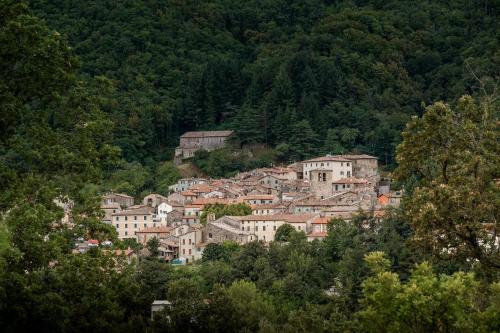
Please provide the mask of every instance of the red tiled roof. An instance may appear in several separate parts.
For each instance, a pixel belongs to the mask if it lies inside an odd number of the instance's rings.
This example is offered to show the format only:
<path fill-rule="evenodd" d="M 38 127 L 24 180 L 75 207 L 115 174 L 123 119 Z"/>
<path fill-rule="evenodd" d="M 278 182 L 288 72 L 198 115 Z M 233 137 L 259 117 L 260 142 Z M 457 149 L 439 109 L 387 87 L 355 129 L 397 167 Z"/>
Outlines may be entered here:
<path fill-rule="evenodd" d="M 331 182 L 334 184 L 368 184 L 368 181 L 365 179 L 363 179 L 351 177 L 349 178 L 344 178 Z"/>
<path fill-rule="evenodd" d="M 158 226 L 156 227 L 150 227 L 146 228 L 136 231 L 136 234 L 141 233 L 169 233 L 173 228 L 165 226 Z"/>
<path fill-rule="evenodd" d="M 317 215 L 309 214 L 291 214 L 277 213 L 279 214 L 267 215 L 249 215 L 236 218 L 242 221 L 284 221 L 290 223 L 297 223 L 306 222 L 314 218 Z"/>
<path fill-rule="evenodd" d="M 313 224 L 328 224 L 331 219 L 331 217 L 322 217 L 318 216 L 310 223 Z"/>

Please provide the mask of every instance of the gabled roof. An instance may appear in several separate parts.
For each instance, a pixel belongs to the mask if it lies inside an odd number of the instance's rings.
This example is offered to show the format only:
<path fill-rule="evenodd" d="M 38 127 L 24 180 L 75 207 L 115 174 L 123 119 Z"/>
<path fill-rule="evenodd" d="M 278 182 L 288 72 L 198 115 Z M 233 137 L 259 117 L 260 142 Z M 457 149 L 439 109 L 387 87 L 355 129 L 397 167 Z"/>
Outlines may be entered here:
<path fill-rule="evenodd" d="M 344 178 L 331 182 L 334 184 L 367 184 L 369 183 L 368 180 L 359 178 L 349 177 L 351 178 Z"/>
<path fill-rule="evenodd" d="M 323 157 L 319 157 L 303 161 L 302 162 L 302 163 L 317 162 L 325 162 L 329 161 L 340 162 L 350 162 L 351 160 L 345 158 L 340 156 L 321 156 Z"/>
<path fill-rule="evenodd" d="M 136 234 L 141 233 L 169 233 L 173 228 L 165 226 L 158 226 L 156 227 L 150 227 L 146 228 L 136 231 Z"/>
<path fill-rule="evenodd" d="M 149 206 L 133 206 L 135 207 L 131 207 L 128 209 L 124 210 L 111 214 L 114 216 L 121 216 L 128 215 L 126 216 L 135 215 L 142 215 L 153 214 L 155 209 Z"/>
<path fill-rule="evenodd" d="M 115 196 L 124 198 L 133 199 L 133 197 L 126 194 L 121 193 L 117 193 L 111 192 L 110 193 L 106 193 L 103 197 L 105 198 L 106 197 L 111 197 Z"/>
<path fill-rule="evenodd" d="M 317 215 L 309 214 L 290 214 L 278 213 L 280 214 L 266 215 L 250 215 L 239 217 L 235 217 L 241 221 L 284 221 L 290 223 L 301 223 L 309 221 Z"/>
<path fill-rule="evenodd" d="M 351 160 L 364 159 L 377 159 L 379 158 L 370 155 L 364 154 L 345 154 L 343 155 L 337 155 L 337 156 Z"/>
<path fill-rule="evenodd" d="M 197 131 L 187 132 L 182 135 L 181 134 L 181 138 L 194 138 L 215 137 L 227 137 L 234 133 L 233 132 L 232 130 L 225 130 L 221 131 Z"/>

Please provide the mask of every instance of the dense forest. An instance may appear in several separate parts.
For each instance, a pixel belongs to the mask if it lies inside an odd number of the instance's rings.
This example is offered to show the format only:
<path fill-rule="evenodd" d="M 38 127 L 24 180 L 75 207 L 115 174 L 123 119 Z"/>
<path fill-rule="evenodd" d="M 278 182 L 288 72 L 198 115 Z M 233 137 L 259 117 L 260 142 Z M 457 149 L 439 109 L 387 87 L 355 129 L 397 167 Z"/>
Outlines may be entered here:
<path fill-rule="evenodd" d="M 36 1 L 0 0 L 0 332 L 500 332 L 500 250 L 498 242 L 500 159 L 498 77 L 498 2 L 492 1 L 260 1 Z M 230 242 L 208 246 L 201 261 L 178 268 L 155 259 L 156 242 L 147 244 L 151 256 L 131 264 L 113 252 L 129 245 L 119 241 L 114 228 L 103 223 L 95 188 L 107 182 L 138 192 L 144 184 L 162 190 L 178 176 L 169 158 L 177 136 L 187 129 L 235 128 L 243 141 L 265 143 L 293 159 L 320 152 L 354 150 L 372 153 L 395 165 L 394 176 L 406 189 L 401 207 L 387 212 L 383 219 L 362 213 L 351 221 L 331 220 L 326 240 L 308 242 L 304 234 L 282 227 L 269 245 L 254 242 L 241 246 Z M 113 240 L 113 249 L 95 248 L 83 254 L 70 253 L 78 237 Z M 59 223 L 64 213 L 54 200 L 64 201 L 73 199 L 74 228 Z M 150 308 L 154 299 L 170 300 L 171 305 L 151 321 Z M 242 208 L 213 206 L 210 210 L 218 216 Z"/>
<path fill-rule="evenodd" d="M 422 1 L 378 0 L 350 1 L 290 0 L 166 0 L 85 1 L 79 0 L 29 0 L 33 11 L 66 40 L 80 60 L 80 77 L 100 93 L 100 107 L 114 124 L 112 143 L 121 148 L 125 159 L 146 165 L 171 158 L 180 134 L 188 130 L 235 129 L 242 143 L 266 143 L 294 161 L 314 154 L 359 151 L 375 155 L 385 164 L 394 165 L 394 149 L 400 138 L 400 132 L 412 115 L 421 115 L 424 106 L 440 100 L 453 101 L 465 93 L 476 94 L 479 89 L 475 76 L 487 80 L 498 76 L 500 67 L 498 35 L 499 1 L 483 0 Z"/>

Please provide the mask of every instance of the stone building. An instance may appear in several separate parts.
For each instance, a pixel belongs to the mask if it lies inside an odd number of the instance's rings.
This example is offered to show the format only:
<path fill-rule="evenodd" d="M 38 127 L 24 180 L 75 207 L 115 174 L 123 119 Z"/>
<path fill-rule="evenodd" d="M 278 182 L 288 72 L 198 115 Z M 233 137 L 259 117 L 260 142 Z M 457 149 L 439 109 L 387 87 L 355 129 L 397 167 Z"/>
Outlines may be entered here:
<path fill-rule="evenodd" d="M 147 228 L 160 226 L 162 223 L 158 221 L 154 208 L 147 206 L 140 205 L 136 206 L 132 206 L 127 209 L 112 214 L 112 223 L 117 229 L 119 239 L 132 238 L 136 238 L 136 232 Z"/>
<path fill-rule="evenodd" d="M 225 216 L 211 222 L 208 222 L 203 231 L 203 243 L 207 244 L 210 243 L 222 243 L 225 241 L 233 241 L 239 244 L 245 244 L 252 241 L 256 239 L 256 237 L 252 232 L 241 230 L 240 221 L 234 218 L 227 216 Z"/>
<path fill-rule="evenodd" d="M 378 177 L 378 160 L 376 157 L 364 154 L 357 154 L 359 155 L 351 154 L 346 155 L 340 155 L 338 156 L 352 161 L 352 167 L 353 177 L 360 178 L 369 178 Z"/>
<path fill-rule="evenodd" d="M 318 171 L 331 172 L 331 180 L 337 180 L 343 178 L 352 176 L 352 166 L 353 162 L 350 160 L 342 157 L 336 156 L 327 155 L 327 156 L 320 157 L 308 160 L 302 162 L 303 170 L 303 178 L 307 180 L 311 180 L 313 176 L 311 175 L 311 171 Z"/>
<path fill-rule="evenodd" d="M 109 205 L 113 203 L 118 203 L 121 207 L 125 207 L 125 208 L 133 205 L 134 203 L 134 198 L 131 196 L 125 194 L 119 193 L 115 193 L 111 192 L 104 195 L 103 196 L 101 200 L 101 204 L 102 206 L 107 205 Z"/>
<path fill-rule="evenodd" d="M 175 158 L 177 162 L 183 159 L 193 157 L 195 152 L 199 150 L 204 150 L 209 151 L 224 147 L 230 137 L 234 132 L 230 130 L 226 130 L 224 131 L 203 131 L 187 132 L 183 134 L 180 138 L 180 145 L 176 148 L 175 153 Z"/>

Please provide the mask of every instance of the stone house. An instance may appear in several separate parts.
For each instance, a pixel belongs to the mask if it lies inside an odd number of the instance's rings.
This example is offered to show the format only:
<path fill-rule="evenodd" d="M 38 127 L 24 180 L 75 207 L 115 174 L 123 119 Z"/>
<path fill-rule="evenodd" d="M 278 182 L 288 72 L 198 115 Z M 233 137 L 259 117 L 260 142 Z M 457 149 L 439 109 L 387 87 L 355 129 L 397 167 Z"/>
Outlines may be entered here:
<path fill-rule="evenodd" d="M 202 234 L 202 229 L 200 225 L 195 225 L 187 226 L 183 225 L 173 230 L 174 234 L 176 233 L 179 240 L 179 258 L 183 258 L 188 263 L 200 259 L 202 255 L 204 247 L 203 243 Z"/>
<path fill-rule="evenodd" d="M 111 202 L 111 203 L 103 205 L 101 203 L 100 209 L 104 211 L 104 217 L 102 221 L 107 224 L 111 224 L 112 222 L 112 215 L 122 210 L 120 205 L 116 202 Z"/>
<path fill-rule="evenodd" d="M 325 239 L 328 233 L 328 229 L 327 227 L 331 217 L 320 216 L 316 216 L 311 223 L 312 227 L 312 231 L 307 234 L 307 238 L 310 242 L 311 241 L 315 239 L 321 240 Z"/>
<path fill-rule="evenodd" d="M 112 214 L 112 223 L 116 228 L 118 232 L 118 238 L 122 239 L 129 238 L 135 238 L 136 232 L 143 229 L 162 225 L 162 223 L 158 221 L 154 208 L 140 205 L 141 206 L 132 206 L 127 209 Z"/>
<path fill-rule="evenodd" d="M 233 241 L 239 244 L 245 244 L 252 241 L 256 239 L 256 236 L 252 233 L 241 229 L 240 222 L 239 220 L 229 216 L 225 216 L 211 222 L 208 222 L 203 231 L 203 243 L 207 244 L 210 243 L 222 243 L 225 241 Z"/>
<path fill-rule="evenodd" d="M 353 175 L 352 166 L 353 162 L 348 159 L 336 156 L 327 155 L 327 156 L 320 157 L 308 160 L 302 162 L 304 178 L 306 180 L 311 180 L 315 177 L 323 177 L 322 172 L 330 172 L 330 177 L 332 181 L 347 177 L 348 178 Z M 311 171 L 316 171 L 314 176 L 311 175 Z"/>
<path fill-rule="evenodd" d="M 310 214 L 277 214 L 273 215 L 251 215 L 232 218 L 237 219 L 240 221 L 241 230 L 252 233 L 258 238 L 255 240 L 261 240 L 265 242 L 273 241 L 277 229 L 284 224 L 290 224 L 298 231 L 302 231 L 306 233 L 310 231 L 311 222 L 315 216 Z"/>
<path fill-rule="evenodd" d="M 352 161 L 352 168 L 353 176 L 357 178 L 369 178 L 378 177 L 378 160 L 376 157 L 364 154 L 348 154 L 344 155 L 338 155 L 338 156 Z"/>
<path fill-rule="evenodd" d="M 168 201 L 167 197 L 155 193 L 151 193 L 143 198 L 143 204 L 152 207 L 156 207 L 162 203 Z"/>
<path fill-rule="evenodd" d="M 286 205 L 277 203 L 279 204 L 271 204 L 265 205 L 267 204 L 261 205 L 253 205 L 251 206 L 252 210 L 252 215 L 272 215 L 280 213 L 284 213 L 288 210 Z"/>
<path fill-rule="evenodd" d="M 144 228 L 135 232 L 136 240 L 137 242 L 142 244 L 145 245 L 151 238 L 163 239 L 169 236 L 173 228 L 165 226 L 159 226 L 157 227 L 152 227 Z"/>
<path fill-rule="evenodd" d="M 361 190 L 373 190 L 374 188 L 372 183 L 365 179 L 350 177 L 352 178 L 343 178 L 332 182 L 332 193 L 340 192 L 344 191 Z"/>
<path fill-rule="evenodd" d="M 264 194 L 256 194 L 252 195 L 248 195 L 240 197 L 239 200 L 251 206 L 252 205 L 267 205 L 272 204 L 278 202 L 278 197 L 274 195 Z"/>
<path fill-rule="evenodd" d="M 134 198 L 131 196 L 124 194 L 111 192 L 104 195 L 103 196 L 101 200 L 101 204 L 102 206 L 107 205 L 109 205 L 113 203 L 118 203 L 120 206 L 125 208 L 134 205 Z"/>
<path fill-rule="evenodd" d="M 223 148 L 233 133 L 230 129 L 223 131 L 197 131 L 184 133 L 180 138 L 180 144 L 175 150 L 175 157 L 176 161 L 180 161 L 180 160 L 193 157 L 195 152 L 201 150 L 211 151 L 216 149 Z"/>

